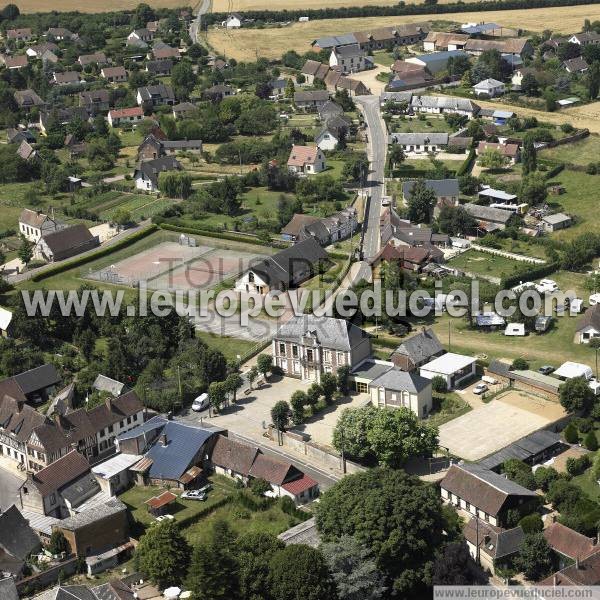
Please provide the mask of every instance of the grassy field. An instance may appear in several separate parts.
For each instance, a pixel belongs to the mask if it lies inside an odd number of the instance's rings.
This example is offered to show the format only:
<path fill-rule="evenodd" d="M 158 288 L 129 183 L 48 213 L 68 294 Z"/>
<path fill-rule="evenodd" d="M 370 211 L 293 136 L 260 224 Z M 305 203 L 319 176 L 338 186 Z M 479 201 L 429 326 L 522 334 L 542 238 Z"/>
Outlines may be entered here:
<path fill-rule="evenodd" d="M 434 118 L 436 117 L 423 120 L 417 118 L 407 119 L 392 119 L 390 122 L 392 132 L 401 133 L 449 133 L 453 132 L 453 128 L 442 118 Z"/>
<path fill-rule="evenodd" d="M 196 337 L 202 340 L 209 346 L 223 353 L 223 354 L 228 361 L 233 361 L 237 359 L 237 355 L 243 355 L 255 346 L 255 342 L 243 339 L 228 337 L 223 337 L 215 335 L 211 333 L 196 331 Z"/>
<path fill-rule="evenodd" d="M 236 534 L 251 532 L 267 532 L 276 535 L 298 523 L 298 518 L 285 513 L 278 502 L 274 502 L 263 510 L 252 510 L 248 508 L 237 499 L 238 490 L 233 480 L 219 475 L 214 475 L 208 478 L 213 488 L 208 494 L 208 499 L 204 502 L 178 499 L 169 507 L 168 512 L 174 516 L 176 521 L 192 518 L 200 512 L 215 506 L 214 510 L 183 528 L 183 533 L 190 543 L 195 544 L 205 541 L 211 529 L 210 524 L 218 519 L 225 519 Z M 145 501 L 166 490 L 157 486 L 141 487 L 134 486 L 118 497 L 130 508 L 136 533 L 140 534 L 156 520 L 147 510 Z M 252 501 L 257 499 L 248 491 L 244 491 Z M 230 498 L 230 503 L 219 506 L 225 498 Z M 179 490 L 171 490 L 177 494 Z"/>
<path fill-rule="evenodd" d="M 540 159 L 549 159 L 553 161 L 585 166 L 591 162 L 597 162 L 600 155 L 600 135 L 593 134 L 581 141 L 543 150 L 539 154 Z"/>
<path fill-rule="evenodd" d="M 552 181 L 563 185 L 567 192 L 559 196 L 548 196 L 548 202 L 553 205 L 570 214 L 576 215 L 577 219 L 576 224 L 569 228 L 552 234 L 553 237 L 563 240 L 567 240 L 587 231 L 600 231 L 600 226 L 598 219 L 598 187 L 600 183 L 600 176 L 577 172 L 566 169 L 557 175 Z"/>
<path fill-rule="evenodd" d="M 320 20 L 303 23 L 295 23 L 288 27 L 256 29 L 242 29 L 232 33 L 219 28 L 211 29 L 208 33 L 208 42 L 215 50 L 238 60 L 254 60 L 257 52 L 267 58 L 279 58 L 288 49 L 293 48 L 302 53 L 310 50 L 310 43 L 318 37 L 356 31 L 360 31 L 397 24 L 428 21 L 442 18 L 460 23 L 485 21 L 501 23 L 505 26 L 538 31 L 549 29 L 556 33 L 570 33 L 580 30 L 584 19 L 600 19 L 600 5 L 585 5 L 579 6 L 537 9 L 530 9 L 447 14 L 391 17 L 376 17 Z"/>
<path fill-rule="evenodd" d="M 501 256 L 499 256 L 475 250 L 467 250 L 467 251 L 448 261 L 448 265 L 455 268 L 478 274 L 496 277 L 500 277 L 511 274 L 524 266 L 523 263 Z"/>

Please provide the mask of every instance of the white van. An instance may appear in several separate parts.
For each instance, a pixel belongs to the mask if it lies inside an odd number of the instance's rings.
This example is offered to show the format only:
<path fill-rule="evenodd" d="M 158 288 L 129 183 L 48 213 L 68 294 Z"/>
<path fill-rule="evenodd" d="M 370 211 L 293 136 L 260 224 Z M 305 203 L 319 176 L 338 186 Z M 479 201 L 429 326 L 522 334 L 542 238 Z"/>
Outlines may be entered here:
<path fill-rule="evenodd" d="M 209 407 L 209 397 L 208 393 L 203 393 L 194 400 L 191 407 L 193 411 L 198 412 L 205 410 Z"/>

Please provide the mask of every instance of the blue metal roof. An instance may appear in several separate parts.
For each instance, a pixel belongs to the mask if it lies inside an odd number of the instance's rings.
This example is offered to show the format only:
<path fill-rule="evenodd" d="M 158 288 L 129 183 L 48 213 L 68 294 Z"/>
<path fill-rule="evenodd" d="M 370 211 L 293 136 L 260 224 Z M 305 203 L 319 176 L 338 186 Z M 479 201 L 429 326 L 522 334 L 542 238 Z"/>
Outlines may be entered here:
<path fill-rule="evenodd" d="M 218 432 L 174 421 L 170 421 L 157 415 L 145 423 L 118 437 L 119 440 L 134 438 L 157 429 L 161 429 L 160 434 L 166 436 L 166 446 L 156 439 L 150 449 L 146 452 L 145 457 L 153 460 L 148 474 L 152 478 L 161 479 L 178 480 L 192 464 L 197 455 L 208 440 Z"/>
<path fill-rule="evenodd" d="M 205 444 L 216 432 L 172 421 L 168 421 L 164 427 L 161 434 L 166 435 L 167 444 L 163 445 L 157 441 L 145 455 L 153 461 L 149 471 L 150 478 L 175 480 L 179 479 L 192 464 L 196 456 Z"/>
<path fill-rule="evenodd" d="M 424 54 L 414 57 L 423 62 L 427 64 L 430 63 L 434 63 L 442 61 L 446 61 L 452 57 L 459 57 L 463 56 L 468 57 L 469 55 L 465 52 L 461 50 L 448 50 L 450 51 L 433 52 L 435 53 Z"/>
<path fill-rule="evenodd" d="M 495 23 L 483 23 L 478 25 L 468 26 L 462 26 L 461 29 L 464 33 L 473 34 L 478 34 L 496 30 L 501 29 L 501 26 Z"/>

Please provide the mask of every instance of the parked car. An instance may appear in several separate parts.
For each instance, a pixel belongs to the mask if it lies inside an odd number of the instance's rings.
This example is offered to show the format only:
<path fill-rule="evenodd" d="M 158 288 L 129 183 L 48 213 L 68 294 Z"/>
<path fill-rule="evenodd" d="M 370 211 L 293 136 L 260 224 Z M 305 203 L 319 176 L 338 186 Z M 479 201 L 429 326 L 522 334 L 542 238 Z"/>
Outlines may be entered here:
<path fill-rule="evenodd" d="M 193 411 L 198 412 L 205 410 L 209 407 L 209 396 L 206 392 L 194 399 L 191 407 Z"/>
<path fill-rule="evenodd" d="M 170 514 L 165 514 L 157 517 L 156 518 L 156 522 L 160 523 L 161 522 L 167 520 L 174 520 L 174 516 Z"/>
<path fill-rule="evenodd" d="M 207 501 L 207 495 L 205 491 L 200 490 L 191 490 L 184 492 L 181 496 L 182 499 L 190 500 Z"/>
<path fill-rule="evenodd" d="M 546 375 L 548 375 L 554 372 L 555 368 L 549 365 L 544 365 L 538 369 L 539 373 Z"/>
<path fill-rule="evenodd" d="M 483 377 L 482 375 L 482 382 L 492 385 L 496 385 L 498 382 L 498 380 L 490 376 L 488 376 L 484 375 Z"/>
<path fill-rule="evenodd" d="M 473 388 L 473 393 L 479 395 L 480 395 L 488 391 L 488 389 L 489 389 L 487 385 L 483 383 L 480 383 Z"/>
<path fill-rule="evenodd" d="M 212 484 L 208 483 L 207 484 L 201 487 L 198 491 L 205 493 L 207 493 L 213 489 L 213 488 Z"/>

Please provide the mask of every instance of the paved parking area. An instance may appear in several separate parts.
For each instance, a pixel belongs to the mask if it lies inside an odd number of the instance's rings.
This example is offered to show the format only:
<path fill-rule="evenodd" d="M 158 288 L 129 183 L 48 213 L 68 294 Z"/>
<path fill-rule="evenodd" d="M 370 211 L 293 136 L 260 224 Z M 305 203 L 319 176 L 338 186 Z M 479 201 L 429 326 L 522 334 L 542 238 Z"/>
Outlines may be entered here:
<path fill-rule="evenodd" d="M 16 470 L 9 463 L 11 459 L 3 458 L 0 461 L 0 512 L 8 509 L 13 504 L 18 503 L 19 496 L 18 491 L 25 477 L 23 473 L 16 474 Z"/>
<path fill-rule="evenodd" d="M 285 377 L 271 376 L 268 382 L 259 389 L 253 390 L 247 397 L 243 393 L 238 393 L 237 404 L 223 409 L 222 413 L 209 418 L 207 410 L 202 413 L 195 413 L 190 410 L 176 418 L 198 424 L 202 421 L 233 431 L 243 436 L 262 441 L 262 434 L 271 422 L 271 410 L 275 403 L 280 400 L 289 401 L 293 393 L 297 390 L 306 391 L 310 384 L 296 379 Z M 306 423 L 293 429 L 309 434 L 312 441 L 324 446 L 331 446 L 331 439 L 334 427 L 340 415 L 345 408 L 357 407 L 369 402 L 368 394 L 353 394 L 350 398 L 328 407 L 323 411 L 308 419 Z"/>
<path fill-rule="evenodd" d="M 440 426 L 440 445 L 449 449 L 452 454 L 468 460 L 478 460 L 505 447 L 509 444 L 532 432 L 545 427 L 550 423 L 559 419 L 565 414 L 560 404 L 537 397 L 518 390 L 510 390 L 486 404 L 482 404 L 468 413 Z"/>

